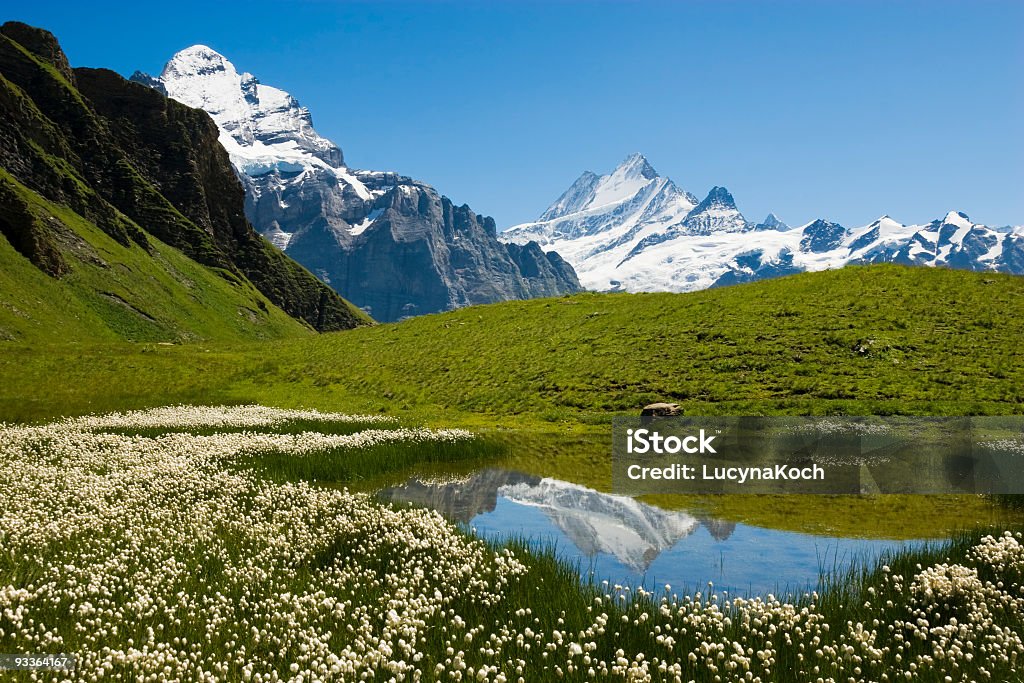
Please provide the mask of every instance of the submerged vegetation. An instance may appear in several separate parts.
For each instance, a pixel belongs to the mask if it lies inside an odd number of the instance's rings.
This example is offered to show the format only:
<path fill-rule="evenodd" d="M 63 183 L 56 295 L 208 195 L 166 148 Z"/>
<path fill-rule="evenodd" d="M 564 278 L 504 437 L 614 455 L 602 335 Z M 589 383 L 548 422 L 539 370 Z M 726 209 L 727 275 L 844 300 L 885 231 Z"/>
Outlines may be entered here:
<path fill-rule="evenodd" d="M 476 436 L 464 430 L 395 429 L 391 430 L 364 430 L 343 439 L 315 439 L 314 451 L 302 454 L 285 441 L 285 447 L 278 443 L 255 446 L 241 464 L 256 470 L 265 477 L 277 480 L 300 481 L 341 482 L 355 486 L 364 481 L 422 466 L 482 462 L 504 455 L 508 450 L 503 444 Z"/>
<path fill-rule="evenodd" d="M 0 447 L 0 652 L 71 652 L 79 657 L 73 680 L 291 680 L 519 681 L 574 680 L 677 681 L 1013 681 L 1024 646 L 1024 547 L 1019 533 L 961 534 L 953 542 L 891 557 L 883 567 L 864 567 L 840 576 L 823 575 L 820 591 L 789 601 L 770 596 L 740 599 L 707 590 L 685 594 L 582 583 L 578 572 L 548 554 L 513 543 L 498 547 L 473 538 L 432 511 L 388 508 L 363 495 L 301 481 L 271 480 L 244 464 L 269 452 L 303 462 L 327 454 L 334 460 L 385 444 L 418 452 L 428 443 L 473 443 L 463 430 L 382 429 L 379 416 L 310 415 L 248 406 L 210 409 L 184 407 L 2 429 Z M 310 421 L 365 426 L 350 434 L 273 431 L 273 426 Z M 40 673 L 42 680 L 64 680 L 65 672 Z"/>

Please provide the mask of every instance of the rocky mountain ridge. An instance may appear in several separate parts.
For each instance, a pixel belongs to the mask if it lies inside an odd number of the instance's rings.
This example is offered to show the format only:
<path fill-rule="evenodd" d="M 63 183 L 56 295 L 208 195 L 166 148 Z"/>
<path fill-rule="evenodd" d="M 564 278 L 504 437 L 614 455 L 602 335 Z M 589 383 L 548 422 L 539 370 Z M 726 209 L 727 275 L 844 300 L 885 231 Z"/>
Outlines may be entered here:
<path fill-rule="evenodd" d="M 885 215 L 868 225 L 851 229 L 823 218 L 792 228 L 772 213 L 755 225 L 739 211 L 732 195 L 725 187 L 713 187 L 702 201 L 677 187 L 672 181 L 659 175 L 641 154 L 631 154 L 613 172 L 601 176 L 587 171 L 534 222 L 515 226 L 500 234 L 507 243 L 538 242 L 544 249 L 555 250 L 574 266 L 584 287 L 595 290 L 658 291 L 690 291 L 805 271 L 881 262 L 1024 273 L 1024 227 L 995 228 L 973 223 L 964 213 L 953 211 L 925 225 L 904 225 Z"/>
<path fill-rule="evenodd" d="M 393 172 L 356 170 L 346 166 L 340 147 L 316 133 L 309 112 L 285 91 L 261 83 L 249 73 L 240 73 L 222 54 L 200 44 L 174 54 L 158 78 L 137 72 L 131 79 L 166 92 L 171 98 L 208 112 L 220 128 L 220 138 L 246 190 L 246 215 L 263 235 L 378 320 L 387 321 L 474 304 L 557 295 L 581 290 L 573 269 L 556 254 L 532 244 L 506 245 L 498 239 L 494 221 L 448 199 L 426 184 Z"/>

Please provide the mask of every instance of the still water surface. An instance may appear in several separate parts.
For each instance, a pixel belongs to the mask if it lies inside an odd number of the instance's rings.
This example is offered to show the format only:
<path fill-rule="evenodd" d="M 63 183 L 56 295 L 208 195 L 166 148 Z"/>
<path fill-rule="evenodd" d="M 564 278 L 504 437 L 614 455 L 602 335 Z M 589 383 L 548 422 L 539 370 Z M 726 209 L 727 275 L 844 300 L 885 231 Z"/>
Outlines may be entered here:
<path fill-rule="evenodd" d="M 653 589 L 668 584 L 678 591 L 706 588 L 708 580 L 714 582 L 714 590 L 743 595 L 785 594 L 816 589 L 822 571 L 844 570 L 854 563 L 873 562 L 888 552 L 918 545 L 923 542 L 831 537 L 772 529 L 719 520 L 686 510 L 667 510 L 624 496 L 608 494 L 569 482 L 490 467 L 458 479 L 430 481 L 416 478 L 379 491 L 381 499 L 430 507 L 488 539 L 524 538 L 537 545 L 555 545 L 558 554 L 597 579 Z"/>

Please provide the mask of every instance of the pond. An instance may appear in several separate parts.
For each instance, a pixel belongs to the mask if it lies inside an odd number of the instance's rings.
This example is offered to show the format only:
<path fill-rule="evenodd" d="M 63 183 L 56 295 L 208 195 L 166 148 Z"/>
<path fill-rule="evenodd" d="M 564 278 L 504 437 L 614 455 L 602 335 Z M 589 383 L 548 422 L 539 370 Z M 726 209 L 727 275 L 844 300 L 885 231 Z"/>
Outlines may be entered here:
<path fill-rule="evenodd" d="M 520 538 L 538 546 L 553 545 L 558 553 L 596 580 L 654 589 L 670 584 L 677 592 L 705 588 L 710 580 L 716 590 L 742 595 L 791 594 L 817 589 L 821 572 L 842 571 L 858 563 L 872 563 L 886 553 L 925 542 L 913 539 L 892 540 L 809 533 L 737 523 L 688 509 L 666 509 L 630 497 L 602 492 L 576 483 L 491 466 L 459 477 L 414 477 L 401 484 L 381 489 L 377 495 L 385 501 L 430 507 L 488 539 Z"/>

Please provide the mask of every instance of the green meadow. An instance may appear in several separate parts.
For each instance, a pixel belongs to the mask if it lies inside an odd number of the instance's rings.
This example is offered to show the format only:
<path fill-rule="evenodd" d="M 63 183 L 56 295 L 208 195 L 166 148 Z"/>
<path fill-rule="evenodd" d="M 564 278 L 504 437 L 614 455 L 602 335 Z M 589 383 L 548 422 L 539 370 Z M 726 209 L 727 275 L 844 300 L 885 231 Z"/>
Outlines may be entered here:
<path fill-rule="evenodd" d="M 1024 332 L 1024 279 L 1007 275 L 881 265 L 804 274 L 769 281 L 686 294 L 594 294 L 494 304 L 337 333 L 245 343 L 200 340 L 190 344 L 63 342 L 62 336 L 30 344 L 4 343 L 0 366 L 0 417 L 27 422 L 62 415 L 176 403 L 249 403 L 388 414 L 449 426 L 507 426 L 540 428 L 549 423 L 561 431 L 608 423 L 614 414 L 633 414 L 646 403 L 663 400 L 679 403 L 687 414 L 1018 414 L 1024 411 L 1024 366 L 1020 342 Z"/>
<path fill-rule="evenodd" d="M 405 424 L 472 428 L 509 445 L 504 466 L 610 490 L 608 425 L 615 414 L 634 414 L 645 402 L 676 401 L 689 414 L 1015 414 L 1024 411 L 1024 364 L 1019 340 L 1023 337 L 1024 278 L 997 274 L 881 265 L 798 275 L 776 280 L 688 294 L 595 294 L 488 305 L 343 332 L 243 343 L 214 339 L 186 344 L 163 342 L 4 343 L 0 357 L 0 420 L 36 422 L 59 416 L 173 404 L 251 403 L 398 416 Z M 1010 513 L 978 497 L 810 497 L 796 501 L 787 496 L 670 496 L 648 499 L 663 507 L 699 509 L 722 518 L 784 529 L 893 538 L 944 535 L 969 523 L 1002 523 Z M 396 473 L 375 471 L 369 482 L 393 481 L 409 473 L 400 467 Z"/>

